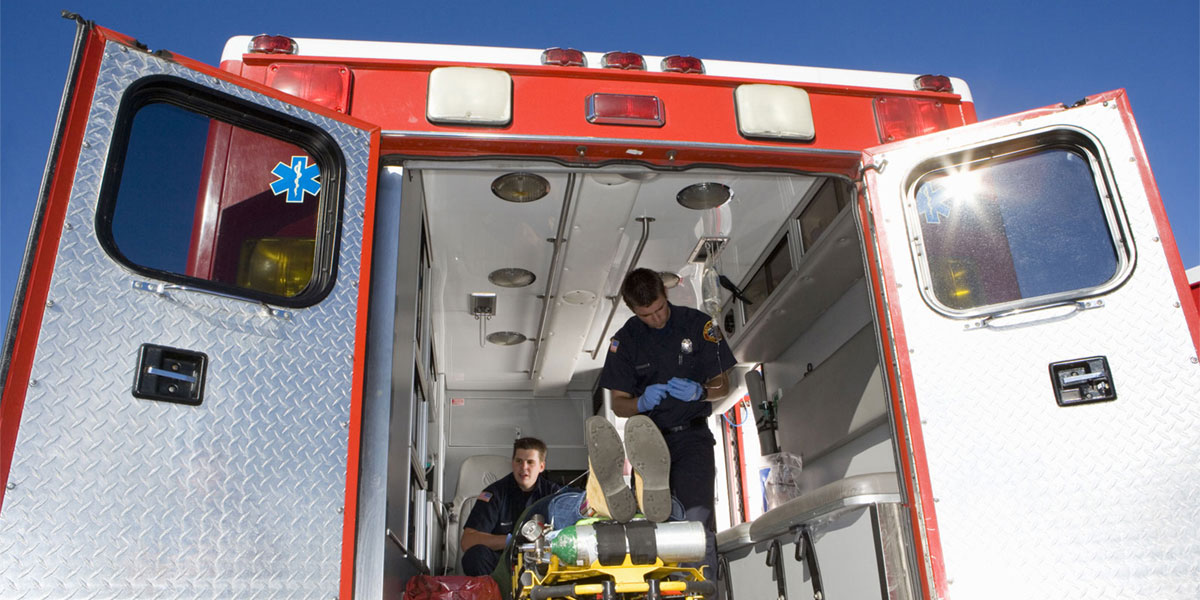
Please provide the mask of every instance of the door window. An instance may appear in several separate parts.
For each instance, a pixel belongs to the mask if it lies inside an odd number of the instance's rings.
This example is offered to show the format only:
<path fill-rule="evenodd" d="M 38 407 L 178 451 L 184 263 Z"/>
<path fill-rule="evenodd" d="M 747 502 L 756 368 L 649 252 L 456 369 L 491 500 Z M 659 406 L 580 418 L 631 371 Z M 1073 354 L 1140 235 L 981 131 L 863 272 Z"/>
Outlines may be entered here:
<path fill-rule="evenodd" d="M 135 270 L 156 278 L 215 288 L 261 300 L 291 306 L 313 304 L 331 287 L 337 202 L 334 183 L 339 177 L 336 146 L 321 131 L 278 115 L 237 105 L 212 93 L 188 89 L 186 84 L 157 80 L 129 91 L 121 105 L 103 187 L 98 232 L 110 255 Z"/>
<path fill-rule="evenodd" d="M 1031 148 L 983 161 L 932 170 L 920 175 L 911 187 L 910 223 L 915 223 L 918 261 L 923 279 L 922 292 L 930 304 L 943 312 L 958 315 L 992 312 L 1019 305 L 1046 303 L 1086 295 L 1117 279 L 1127 261 L 1122 236 L 1117 235 L 1116 212 L 1094 150 L 1081 144 Z"/>

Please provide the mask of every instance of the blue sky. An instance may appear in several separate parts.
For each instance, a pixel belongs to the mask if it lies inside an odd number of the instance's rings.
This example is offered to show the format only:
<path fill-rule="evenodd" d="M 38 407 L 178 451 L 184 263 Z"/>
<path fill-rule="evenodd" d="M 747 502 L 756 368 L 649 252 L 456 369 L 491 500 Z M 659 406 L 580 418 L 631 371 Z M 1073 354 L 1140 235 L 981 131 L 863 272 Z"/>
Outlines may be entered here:
<path fill-rule="evenodd" d="M 1126 87 L 1186 267 L 1200 265 L 1200 19 L 1196 0 L 992 2 L 835 2 L 803 0 L 752 3 L 656 2 L 433 2 L 283 1 L 129 2 L 6 0 L 0 6 L 0 309 L 7 316 L 17 279 L 67 69 L 75 25 L 57 16 L 64 7 L 107 27 L 134 36 L 153 49 L 165 49 L 216 65 L 226 38 L 240 34 L 277 33 L 295 36 L 540 48 L 566 46 L 593 51 L 628 50 L 657 55 L 692 54 L 703 58 L 960 76 L 970 84 L 981 120 L 1078 98 L 1112 89 Z"/>

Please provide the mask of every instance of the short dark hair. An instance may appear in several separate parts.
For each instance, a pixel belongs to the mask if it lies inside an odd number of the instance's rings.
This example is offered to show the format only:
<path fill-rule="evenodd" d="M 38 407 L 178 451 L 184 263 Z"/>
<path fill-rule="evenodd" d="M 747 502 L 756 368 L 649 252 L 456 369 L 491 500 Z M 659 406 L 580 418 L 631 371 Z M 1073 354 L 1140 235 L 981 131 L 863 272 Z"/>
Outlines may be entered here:
<path fill-rule="evenodd" d="M 622 297 L 627 306 L 632 309 L 651 305 L 661 297 L 666 298 L 666 290 L 661 275 L 656 271 L 646 268 L 638 268 L 629 273 L 624 280 L 621 290 Z"/>
<path fill-rule="evenodd" d="M 517 450 L 533 450 L 538 451 L 542 462 L 545 462 L 547 453 L 547 447 L 545 443 L 538 438 L 530 437 L 524 437 L 514 440 L 513 447 L 512 458 L 515 458 Z"/>

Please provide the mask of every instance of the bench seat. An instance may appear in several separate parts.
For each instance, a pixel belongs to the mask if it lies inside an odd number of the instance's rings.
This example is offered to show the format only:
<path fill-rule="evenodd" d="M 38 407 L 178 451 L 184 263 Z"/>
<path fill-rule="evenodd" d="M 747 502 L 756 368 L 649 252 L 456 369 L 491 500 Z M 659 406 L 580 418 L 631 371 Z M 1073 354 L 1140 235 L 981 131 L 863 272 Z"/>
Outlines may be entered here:
<path fill-rule="evenodd" d="M 798 526 L 854 507 L 883 503 L 897 503 L 901 501 L 896 472 L 885 472 L 852 476 L 827 484 L 791 500 L 767 512 L 751 523 L 748 529 L 749 541 L 755 543 L 788 533 Z"/>

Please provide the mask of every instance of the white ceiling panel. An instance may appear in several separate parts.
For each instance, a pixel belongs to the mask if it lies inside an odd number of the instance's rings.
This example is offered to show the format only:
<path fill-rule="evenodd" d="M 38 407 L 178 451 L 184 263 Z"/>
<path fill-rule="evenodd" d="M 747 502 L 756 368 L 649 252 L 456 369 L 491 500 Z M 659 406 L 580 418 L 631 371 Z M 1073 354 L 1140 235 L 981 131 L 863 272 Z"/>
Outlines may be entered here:
<path fill-rule="evenodd" d="M 638 217 L 653 217 L 649 237 L 637 266 L 680 274 L 684 280 L 668 294 L 672 302 L 698 307 L 699 268 L 686 262 L 701 236 L 727 236 L 731 239 L 719 257 L 718 271 L 739 283 L 820 178 L 799 175 L 702 170 L 654 172 L 636 167 L 573 170 L 562 165 L 505 162 L 441 163 L 420 163 L 433 256 L 433 316 L 438 338 L 438 364 L 454 389 L 526 390 L 537 395 L 561 396 L 566 389 L 590 389 L 604 360 L 603 347 L 594 360 L 589 354 L 632 314 L 621 304 L 608 330 L 601 331 L 642 231 Z M 542 199 L 522 204 L 507 203 L 493 195 L 489 186 L 496 177 L 517 170 L 537 172 L 549 180 L 551 192 Z M 469 313 L 469 295 L 474 292 L 497 293 L 497 315 L 487 322 L 487 332 L 515 330 L 531 340 L 508 348 L 480 342 L 479 322 Z M 553 245 L 564 200 L 570 201 L 556 287 L 535 375 L 531 378 L 542 305 L 539 298 L 551 277 Z M 675 199 L 680 189 L 698 182 L 719 182 L 733 189 L 733 199 L 721 207 L 699 211 L 682 207 Z M 531 286 L 512 290 L 489 283 L 488 273 L 507 266 L 531 270 L 538 278 Z M 573 184 L 567 199 L 569 178 Z"/>

